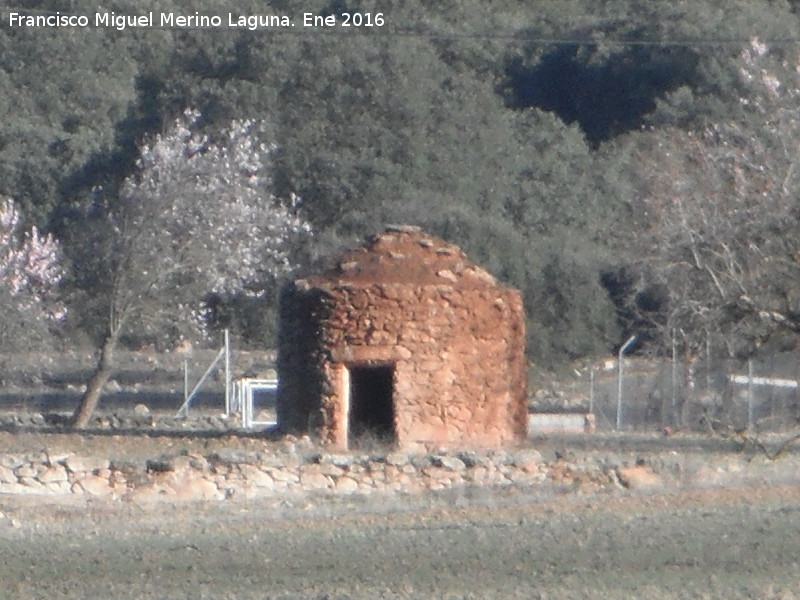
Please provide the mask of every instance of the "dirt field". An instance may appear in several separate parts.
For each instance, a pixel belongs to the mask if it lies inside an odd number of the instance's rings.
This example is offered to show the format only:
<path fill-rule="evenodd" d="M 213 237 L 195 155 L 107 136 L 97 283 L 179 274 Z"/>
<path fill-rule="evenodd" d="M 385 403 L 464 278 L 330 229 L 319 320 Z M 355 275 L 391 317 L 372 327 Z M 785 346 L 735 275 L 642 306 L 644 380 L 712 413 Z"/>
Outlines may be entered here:
<path fill-rule="evenodd" d="M 312 497 L 303 499 L 237 500 L 206 504 L 162 504 L 146 508 L 123 502 L 50 500 L 0 497 L 0 599 L 248 599 L 499 598 L 632 598 L 642 599 L 727 598 L 788 599 L 800 596 L 800 485 L 743 486 L 727 489 L 678 489 L 647 495 L 620 489 L 592 493 L 555 487 L 460 490 L 413 496 Z M 230 444 L 259 445 L 260 440 L 127 438 L 94 436 L 83 439 L 2 433 L 0 446 L 25 450 L 69 444 L 86 452 L 146 456 L 167 445 L 208 449 Z M 596 451 L 577 447 L 576 454 Z"/>
<path fill-rule="evenodd" d="M 3 598 L 118 598 L 122 599 L 201 598 L 344 598 L 357 599 L 388 598 L 794 598 L 800 588 L 797 532 L 800 528 L 800 495 L 797 489 L 773 488 L 614 498 L 567 498 L 539 501 L 522 497 L 482 498 L 474 503 L 455 496 L 452 507 L 348 506 L 325 506 L 310 502 L 300 507 L 251 505 L 182 507 L 144 513 L 130 506 L 75 508 L 26 507 L 9 510 L 10 519 L 23 524 L 0 530 Z"/>

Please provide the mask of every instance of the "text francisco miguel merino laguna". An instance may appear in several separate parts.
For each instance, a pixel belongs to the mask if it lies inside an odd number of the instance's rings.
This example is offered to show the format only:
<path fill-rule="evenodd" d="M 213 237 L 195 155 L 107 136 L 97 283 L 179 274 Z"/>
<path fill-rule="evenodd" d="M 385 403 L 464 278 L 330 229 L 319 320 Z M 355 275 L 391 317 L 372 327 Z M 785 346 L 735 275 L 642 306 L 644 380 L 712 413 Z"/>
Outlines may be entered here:
<path fill-rule="evenodd" d="M 170 28 L 216 28 L 227 27 L 253 30 L 262 28 L 293 27 L 296 23 L 287 15 L 237 15 L 229 12 L 226 19 L 217 15 L 162 13 L 150 12 L 136 15 L 118 14 L 112 12 L 94 13 L 91 17 L 86 15 L 54 13 L 30 15 L 18 12 L 8 12 L 8 24 L 12 27 L 50 28 L 55 27 L 101 27 L 114 28 L 120 31 L 129 28 L 165 27 Z M 304 27 L 382 27 L 385 22 L 383 13 L 355 12 L 323 16 L 304 12 L 299 23 Z"/>

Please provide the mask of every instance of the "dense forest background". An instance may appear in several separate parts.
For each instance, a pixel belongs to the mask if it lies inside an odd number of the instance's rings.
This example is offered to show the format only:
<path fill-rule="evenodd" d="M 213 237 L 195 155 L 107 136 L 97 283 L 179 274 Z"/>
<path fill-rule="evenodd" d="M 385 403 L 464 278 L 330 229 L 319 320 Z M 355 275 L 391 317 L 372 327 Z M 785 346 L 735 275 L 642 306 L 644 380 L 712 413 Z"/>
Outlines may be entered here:
<path fill-rule="evenodd" d="M 105 335 L 97 317 L 106 308 L 90 301 L 110 285 L 102 269 L 92 271 L 86 254 L 99 253 L 95 234 L 110 224 L 105 215 L 140 173 L 142 149 L 191 108 L 202 116 L 193 126 L 220 144 L 233 121 L 258 120 L 259 134 L 270 147 L 269 176 L 259 180 L 267 197 L 297 213 L 313 232 L 291 247 L 292 265 L 300 269 L 390 223 L 412 223 L 461 246 L 477 262 L 524 293 L 528 316 L 528 351 L 532 361 L 547 368 L 615 350 L 633 332 L 643 340 L 640 351 L 668 352 L 675 342 L 688 353 L 706 343 L 712 332 L 721 352 L 745 356 L 762 347 L 792 347 L 800 324 L 800 209 L 796 197 L 800 143 L 800 2 L 761 0 L 628 1 L 624 0 L 461 0 L 386 2 L 362 0 L 246 1 L 193 1 L 191 9 L 202 14 L 383 13 L 384 27 L 325 30 L 14 28 L 8 26 L 8 12 L 94 14 L 98 5 L 87 0 L 4 1 L 0 45 L 0 196 L 13 199 L 25 228 L 38 227 L 60 243 L 64 273 L 58 288 L 61 317 L 27 325 L 18 335 L 0 337 L 7 349 L 96 343 Z M 246 345 L 272 347 L 280 274 L 262 283 L 268 294 L 226 294 L 208 289 L 203 301 L 208 328 L 231 327 Z M 173 321 L 160 333 L 133 327 L 121 339 L 130 345 L 178 342 L 182 334 Z M 5 291 L 1 328 L 25 321 L 12 292 Z M 141 1 L 108 0 L 101 10 L 137 15 L 145 10 Z M 147 3 L 154 10 L 187 13 L 184 3 L 162 0 Z"/>

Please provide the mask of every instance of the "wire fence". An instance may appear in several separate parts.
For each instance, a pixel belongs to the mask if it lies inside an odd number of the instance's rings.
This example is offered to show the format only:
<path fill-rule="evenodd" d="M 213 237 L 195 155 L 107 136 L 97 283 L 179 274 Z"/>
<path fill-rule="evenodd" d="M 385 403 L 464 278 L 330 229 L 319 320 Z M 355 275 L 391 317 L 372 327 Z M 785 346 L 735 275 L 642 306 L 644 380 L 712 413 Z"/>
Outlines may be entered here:
<path fill-rule="evenodd" d="M 788 353 L 743 360 L 711 357 L 689 360 L 661 360 L 624 357 L 621 366 L 619 358 L 588 367 L 560 396 L 571 398 L 570 411 L 594 413 L 597 429 L 649 430 L 665 428 L 701 431 L 773 431 L 796 427 L 800 422 L 800 354 Z"/>

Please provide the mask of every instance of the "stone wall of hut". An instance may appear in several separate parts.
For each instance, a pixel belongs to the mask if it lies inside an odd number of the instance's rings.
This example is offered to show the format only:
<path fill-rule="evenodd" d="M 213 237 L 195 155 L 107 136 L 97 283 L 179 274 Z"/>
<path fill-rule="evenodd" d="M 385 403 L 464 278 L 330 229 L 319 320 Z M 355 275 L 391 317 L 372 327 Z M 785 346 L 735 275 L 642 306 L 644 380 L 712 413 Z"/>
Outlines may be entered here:
<path fill-rule="evenodd" d="M 346 448 L 353 442 L 353 378 L 372 367 L 391 373 L 392 443 L 403 448 L 438 447 L 495 447 L 523 440 L 527 431 L 526 368 L 524 349 L 524 313 L 519 292 L 493 283 L 481 270 L 467 268 L 430 281 L 351 281 L 328 278 L 300 280 L 286 287 L 282 299 L 278 368 L 279 372 L 278 415 L 280 427 L 293 432 L 308 432 L 333 446 Z"/>

